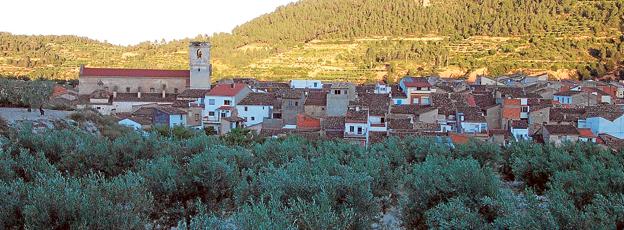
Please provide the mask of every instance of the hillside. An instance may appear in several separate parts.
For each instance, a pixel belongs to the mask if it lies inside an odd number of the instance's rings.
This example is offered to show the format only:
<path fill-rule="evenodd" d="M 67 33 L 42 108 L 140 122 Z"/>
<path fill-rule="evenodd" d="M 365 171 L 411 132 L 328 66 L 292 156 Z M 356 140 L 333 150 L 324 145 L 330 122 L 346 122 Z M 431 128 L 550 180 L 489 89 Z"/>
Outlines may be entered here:
<path fill-rule="evenodd" d="M 236 28 L 232 32 L 181 40 L 148 42 L 126 47 L 73 36 L 20 36 L 0 32 L 0 75 L 24 75 L 60 79 L 73 79 L 77 77 L 77 65 L 82 64 L 99 67 L 153 68 L 184 69 L 187 65 L 187 43 L 191 40 L 208 40 L 212 42 L 216 78 L 234 76 L 251 76 L 267 80 L 282 80 L 303 77 L 328 80 L 367 81 L 387 76 L 396 77 L 405 74 L 435 74 L 458 77 L 477 72 L 485 72 L 495 75 L 518 71 L 535 72 L 548 72 L 558 77 L 576 77 L 578 73 L 584 78 L 597 77 L 613 71 L 620 65 L 622 51 L 620 26 L 624 9 L 624 0 L 577 1 L 573 0 L 484 0 L 480 1 L 464 0 L 303 0 L 278 8 L 275 12 L 261 16 Z"/>

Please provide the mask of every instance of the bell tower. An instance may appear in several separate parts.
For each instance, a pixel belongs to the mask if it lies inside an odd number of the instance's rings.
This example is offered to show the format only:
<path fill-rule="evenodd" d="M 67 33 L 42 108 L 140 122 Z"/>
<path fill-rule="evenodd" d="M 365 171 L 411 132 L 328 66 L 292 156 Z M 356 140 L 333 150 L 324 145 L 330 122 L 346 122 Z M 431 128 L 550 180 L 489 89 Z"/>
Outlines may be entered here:
<path fill-rule="evenodd" d="M 190 89 L 211 89 L 211 81 L 212 67 L 210 61 L 210 51 L 211 47 L 210 43 L 206 42 L 191 42 L 189 46 L 189 51 L 190 79 Z"/>

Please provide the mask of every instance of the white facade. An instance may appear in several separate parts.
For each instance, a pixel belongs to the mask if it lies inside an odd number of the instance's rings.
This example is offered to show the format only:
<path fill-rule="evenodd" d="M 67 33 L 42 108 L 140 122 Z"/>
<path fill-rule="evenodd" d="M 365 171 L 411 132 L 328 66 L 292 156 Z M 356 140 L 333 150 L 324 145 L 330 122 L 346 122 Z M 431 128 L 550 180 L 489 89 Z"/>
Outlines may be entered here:
<path fill-rule="evenodd" d="M 290 86 L 291 88 L 302 89 L 322 89 L 323 87 L 323 85 L 321 81 L 319 80 L 291 80 L 290 82 Z"/>
<path fill-rule="evenodd" d="M 375 87 L 375 94 L 390 94 L 391 92 L 391 87 L 387 85 L 383 84 L 377 83 Z"/>
<path fill-rule="evenodd" d="M 246 127 L 253 126 L 259 124 L 263 122 L 265 118 L 271 118 L 273 106 L 260 105 L 237 105 L 236 107 L 239 117 L 246 119 L 245 124 Z"/>
<path fill-rule="evenodd" d="M 203 115 L 208 118 L 209 121 L 218 121 L 219 119 L 219 114 L 217 113 L 217 109 L 222 106 L 230 106 L 234 107 L 236 104 L 235 97 L 231 96 L 206 96 L 204 101 L 205 105 Z"/>
<path fill-rule="evenodd" d="M 186 126 L 187 122 L 187 115 L 185 114 L 173 114 L 169 116 L 169 127 L 182 126 Z"/>
<path fill-rule="evenodd" d="M 387 131 L 387 124 L 384 117 L 382 116 L 370 116 L 369 115 L 368 120 L 369 131 L 378 132 L 383 132 Z M 383 120 L 382 122 L 382 118 L 384 118 Z"/>
<path fill-rule="evenodd" d="M 461 122 L 461 128 L 463 133 L 481 133 L 487 131 L 487 123 L 479 123 L 465 122 Z"/>
<path fill-rule="evenodd" d="M 511 131 L 512 136 L 514 137 L 516 141 L 526 140 L 530 140 L 532 138 L 530 138 L 528 129 L 516 129 L 512 128 Z"/>
<path fill-rule="evenodd" d="M 345 137 L 366 137 L 368 132 L 368 124 L 366 123 L 345 123 L 345 132 L 344 130 Z"/>
<path fill-rule="evenodd" d="M 604 118 L 600 117 L 592 117 L 585 120 L 579 120 L 578 127 L 581 128 L 590 128 L 595 135 L 602 134 L 608 134 L 617 138 L 622 139 L 624 138 L 624 115 L 612 121 L 610 121 Z"/>

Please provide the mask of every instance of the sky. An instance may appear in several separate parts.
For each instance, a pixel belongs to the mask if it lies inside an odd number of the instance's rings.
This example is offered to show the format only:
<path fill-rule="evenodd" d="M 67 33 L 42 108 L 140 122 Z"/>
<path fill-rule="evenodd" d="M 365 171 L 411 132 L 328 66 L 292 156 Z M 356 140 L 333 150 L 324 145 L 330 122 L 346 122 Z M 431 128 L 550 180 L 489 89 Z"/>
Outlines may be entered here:
<path fill-rule="evenodd" d="M 295 0 L 148 0 L 6 0 L 1 3 L 3 11 L 0 15 L 0 31 L 16 34 L 41 35 L 73 35 L 84 36 L 102 41 L 107 41 L 114 44 L 129 45 L 145 41 L 181 39 L 202 34 L 210 35 L 216 32 L 230 32 L 236 26 L 244 23 L 260 15 L 274 11 L 276 7 L 297 1 Z"/>

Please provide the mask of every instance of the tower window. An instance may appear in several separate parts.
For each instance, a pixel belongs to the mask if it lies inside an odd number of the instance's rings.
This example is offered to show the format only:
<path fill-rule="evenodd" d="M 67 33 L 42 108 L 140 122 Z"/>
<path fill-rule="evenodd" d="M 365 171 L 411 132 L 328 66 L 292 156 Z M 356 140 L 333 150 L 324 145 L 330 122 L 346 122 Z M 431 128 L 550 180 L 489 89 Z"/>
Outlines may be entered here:
<path fill-rule="evenodd" d="M 178 94 L 179 91 L 178 88 L 174 88 L 174 93 L 177 94 Z"/>
<path fill-rule="evenodd" d="M 150 88 L 150 93 L 154 93 L 155 92 L 155 88 Z"/>
<path fill-rule="evenodd" d="M 202 70 L 199 68 L 196 70 L 199 72 Z"/>
<path fill-rule="evenodd" d="M 130 93 L 131 88 L 130 87 L 126 87 L 126 93 Z"/>

